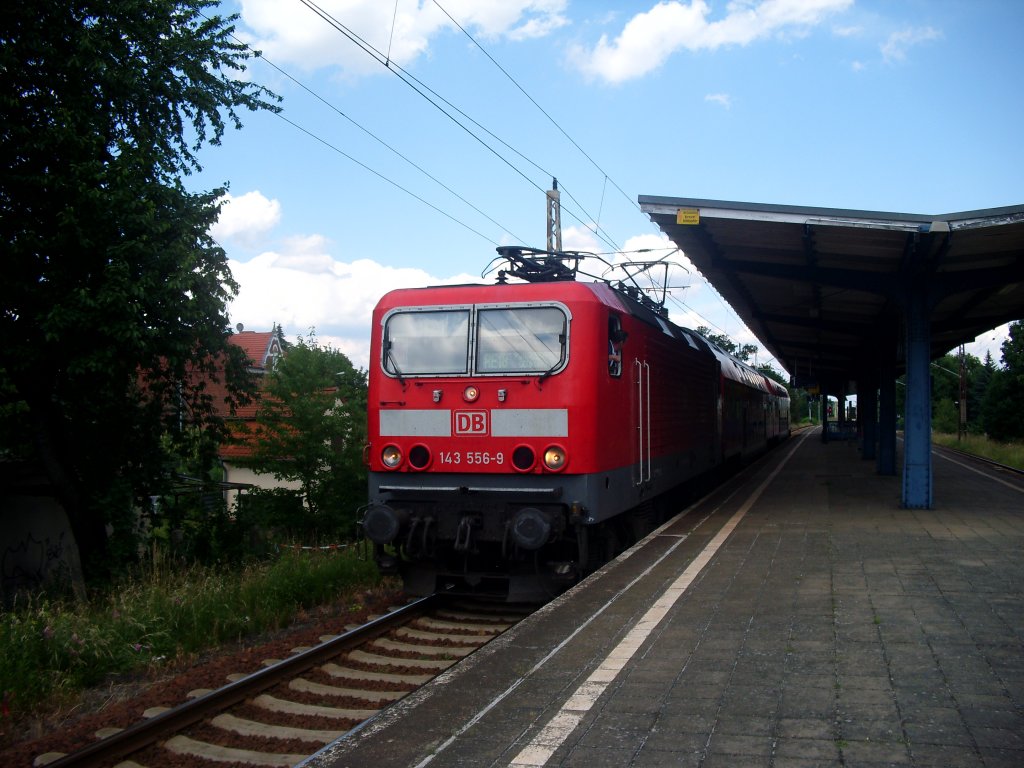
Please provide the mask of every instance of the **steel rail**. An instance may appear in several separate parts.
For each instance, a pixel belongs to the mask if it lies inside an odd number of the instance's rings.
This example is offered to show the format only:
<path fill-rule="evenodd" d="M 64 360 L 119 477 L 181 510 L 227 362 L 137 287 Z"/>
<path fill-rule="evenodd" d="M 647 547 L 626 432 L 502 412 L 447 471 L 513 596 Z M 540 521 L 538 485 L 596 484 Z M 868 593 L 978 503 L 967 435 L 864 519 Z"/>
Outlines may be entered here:
<path fill-rule="evenodd" d="M 949 446 L 933 443 L 932 445 L 933 449 L 942 449 L 963 457 L 975 460 L 981 464 L 1000 469 L 1018 475 L 1024 475 L 1024 469 L 1000 463 L 986 457 L 957 448 Z"/>
<path fill-rule="evenodd" d="M 166 735 L 178 732 L 287 679 L 325 662 L 436 606 L 441 598 L 435 594 L 415 601 L 352 630 L 167 711 L 138 723 L 49 763 L 47 768 L 88 768 L 105 765 L 148 747 Z"/>

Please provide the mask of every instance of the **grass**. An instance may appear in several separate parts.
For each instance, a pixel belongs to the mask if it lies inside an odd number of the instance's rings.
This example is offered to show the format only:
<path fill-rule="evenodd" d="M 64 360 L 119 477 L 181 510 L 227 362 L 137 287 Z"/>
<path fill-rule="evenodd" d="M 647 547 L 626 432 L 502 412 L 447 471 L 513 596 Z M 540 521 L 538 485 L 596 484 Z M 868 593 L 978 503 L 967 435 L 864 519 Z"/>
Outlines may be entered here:
<path fill-rule="evenodd" d="M 308 609 L 346 599 L 358 601 L 358 596 L 381 581 L 372 560 L 360 558 L 352 548 L 332 553 L 287 553 L 272 562 L 231 569 L 195 566 L 181 567 L 170 562 L 156 563 L 138 575 L 84 601 L 33 596 L 0 613 L 0 691 L 3 717 L 36 712 L 72 697 L 113 675 L 135 673 L 174 664 L 199 652 L 285 626 Z"/>
<path fill-rule="evenodd" d="M 933 432 L 932 439 L 935 444 L 946 446 L 984 457 L 999 463 L 1019 469 L 1024 469 L 1024 444 L 1018 443 L 1004 443 L 991 440 L 984 436 L 974 435 L 967 435 L 959 442 L 956 434 L 937 433 Z"/>

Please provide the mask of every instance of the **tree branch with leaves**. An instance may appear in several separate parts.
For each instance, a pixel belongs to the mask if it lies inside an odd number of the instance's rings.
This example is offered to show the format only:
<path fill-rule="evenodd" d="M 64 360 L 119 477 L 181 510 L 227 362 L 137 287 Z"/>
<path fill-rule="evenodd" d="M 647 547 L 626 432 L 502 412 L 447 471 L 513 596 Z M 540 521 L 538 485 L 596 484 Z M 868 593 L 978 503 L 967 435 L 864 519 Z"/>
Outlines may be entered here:
<path fill-rule="evenodd" d="M 129 529 L 132 503 L 161 489 L 170 459 L 161 447 L 161 435 L 178 432 L 183 419 L 208 428 L 213 441 L 223 428 L 202 376 L 191 375 L 196 370 L 225 376 L 233 397 L 246 397 L 245 361 L 228 346 L 227 302 L 237 291 L 224 251 L 208 236 L 224 189 L 195 194 L 185 190 L 180 177 L 199 169 L 198 149 L 220 142 L 227 126 L 241 127 L 241 111 L 277 110 L 275 95 L 240 76 L 253 53 L 232 38 L 234 17 L 219 16 L 212 0 L 71 0 L 59 3 L 13 3 L 0 14 L 0 232 L 6 272 L 2 285 L 0 391 L 5 398 L 4 453 L 40 464 L 66 510 L 86 564 L 109 564 L 106 525 L 114 525 L 115 539 Z"/>
<path fill-rule="evenodd" d="M 313 332 L 290 347 L 265 376 L 255 424 L 247 440 L 253 451 L 252 456 L 241 462 L 260 473 L 271 474 L 278 480 L 297 482 L 311 526 L 323 531 L 344 533 L 354 525 L 356 508 L 366 503 L 366 472 L 361 455 L 366 441 L 367 385 L 365 372 L 355 368 L 344 354 L 328 346 L 321 346 Z"/>

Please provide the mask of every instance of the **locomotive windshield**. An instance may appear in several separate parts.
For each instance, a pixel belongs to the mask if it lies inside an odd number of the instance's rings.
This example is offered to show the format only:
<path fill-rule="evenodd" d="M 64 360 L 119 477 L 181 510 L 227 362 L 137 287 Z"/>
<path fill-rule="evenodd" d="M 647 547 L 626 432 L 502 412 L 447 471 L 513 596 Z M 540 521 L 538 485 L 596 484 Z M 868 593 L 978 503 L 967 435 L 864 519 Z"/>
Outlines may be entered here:
<path fill-rule="evenodd" d="M 383 347 L 383 364 L 385 371 L 393 375 L 440 374 L 458 375 L 468 373 L 469 309 L 462 310 L 402 312 L 390 316 L 385 327 Z"/>
<path fill-rule="evenodd" d="M 386 372 L 395 376 L 479 374 L 483 375 L 522 374 L 550 375 L 564 365 L 567 358 L 568 313 L 554 306 L 503 306 L 443 310 L 423 309 L 395 311 L 386 318 L 381 363 Z"/>
<path fill-rule="evenodd" d="M 476 369 L 477 373 L 516 373 L 545 372 L 559 365 L 564 356 L 565 334 L 565 315 L 555 307 L 538 308 L 490 309 L 478 311 Z"/>

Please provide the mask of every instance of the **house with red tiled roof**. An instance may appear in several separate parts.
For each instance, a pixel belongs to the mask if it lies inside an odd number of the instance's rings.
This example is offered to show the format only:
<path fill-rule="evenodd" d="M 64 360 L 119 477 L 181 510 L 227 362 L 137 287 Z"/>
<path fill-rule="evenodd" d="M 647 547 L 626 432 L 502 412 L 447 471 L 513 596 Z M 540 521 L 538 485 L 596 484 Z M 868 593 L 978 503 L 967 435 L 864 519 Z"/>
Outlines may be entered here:
<path fill-rule="evenodd" d="M 275 367 L 277 359 L 283 354 L 283 343 L 280 326 L 274 326 L 270 332 L 257 332 L 244 330 L 244 326 L 238 324 L 236 332 L 229 337 L 229 342 L 239 347 L 245 352 L 252 364 L 251 369 L 260 374 Z"/>
<path fill-rule="evenodd" d="M 69 578 L 78 590 L 84 586 L 78 550 L 65 509 L 57 502 L 48 478 L 40 465 L 8 459 L 0 462 L 0 540 L 8 544 L 0 574 L 0 604 L 23 589 L 36 587 L 51 579 L 62 584 Z M 218 452 L 224 472 L 223 480 L 229 508 L 235 503 L 240 487 L 299 489 L 299 484 L 279 481 L 271 475 L 261 475 L 239 465 L 237 460 L 251 454 L 252 448 L 243 442 L 222 444 Z M 249 358 L 251 371 L 260 377 L 273 368 L 285 349 L 281 328 L 277 325 L 267 332 L 246 331 L 241 327 L 229 337 L 229 342 L 242 348 Z M 207 388 L 233 433 L 242 434 L 241 424 L 255 424 L 259 402 L 258 395 L 252 402 L 229 414 L 225 401 L 228 392 L 220 375 L 207 381 Z M 178 477 L 181 493 L 194 493 L 199 486 L 182 480 L 190 479 Z M 197 378 L 206 374 L 195 372 Z M 140 376 L 140 386 L 146 385 Z"/>
<path fill-rule="evenodd" d="M 260 404 L 258 393 L 248 405 L 239 406 L 233 414 L 223 414 L 235 439 L 221 445 L 218 454 L 224 473 L 223 481 L 232 484 L 243 484 L 261 488 L 278 488 L 299 489 L 299 483 L 279 480 L 272 475 L 259 473 L 240 464 L 240 460 L 251 456 L 253 452 L 246 433 L 251 434 L 256 422 L 256 415 Z M 229 338 L 229 342 L 241 348 L 250 360 L 249 370 L 260 377 L 273 368 L 285 349 L 280 326 L 275 326 L 268 332 L 246 331 L 240 324 Z M 229 508 L 236 502 L 238 490 L 229 490 L 226 495 Z"/>

